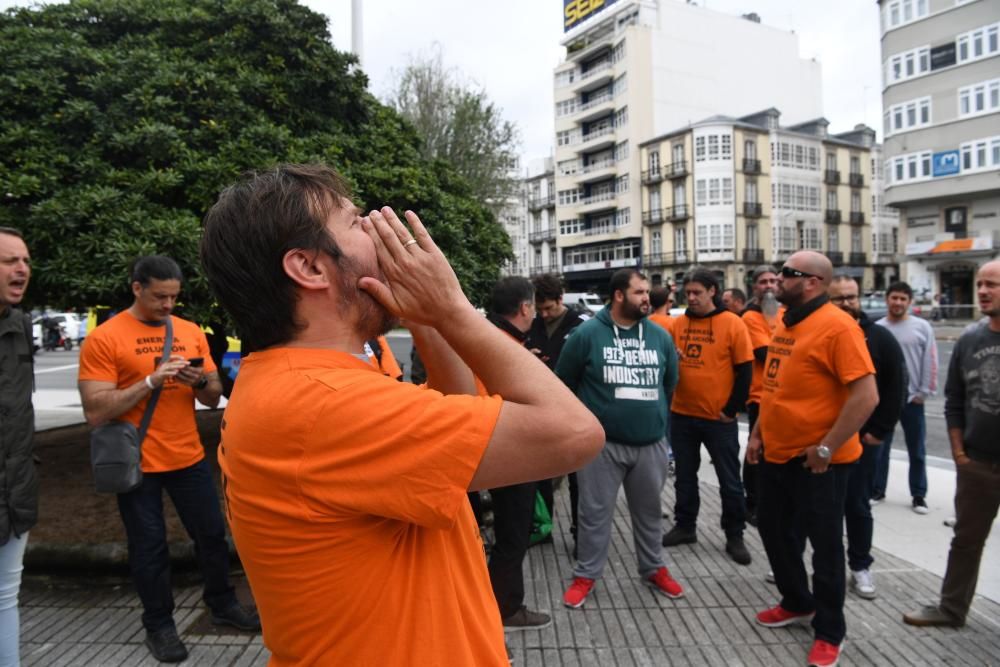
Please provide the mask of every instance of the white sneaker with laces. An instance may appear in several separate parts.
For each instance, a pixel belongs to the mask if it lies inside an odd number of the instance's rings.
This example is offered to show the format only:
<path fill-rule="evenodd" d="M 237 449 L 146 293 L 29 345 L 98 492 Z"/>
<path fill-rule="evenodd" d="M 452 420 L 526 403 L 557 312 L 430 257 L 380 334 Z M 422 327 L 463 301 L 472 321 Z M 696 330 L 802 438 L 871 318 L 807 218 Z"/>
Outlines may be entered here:
<path fill-rule="evenodd" d="M 924 498 L 919 496 L 913 498 L 912 503 L 912 508 L 915 513 L 922 515 L 928 515 L 929 509 Z"/>
<path fill-rule="evenodd" d="M 858 571 L 851 571 L 851 587 L 859 597 L 870 600 L 876 598 L 876 590 L 870 570 L 866 569 Z"/>

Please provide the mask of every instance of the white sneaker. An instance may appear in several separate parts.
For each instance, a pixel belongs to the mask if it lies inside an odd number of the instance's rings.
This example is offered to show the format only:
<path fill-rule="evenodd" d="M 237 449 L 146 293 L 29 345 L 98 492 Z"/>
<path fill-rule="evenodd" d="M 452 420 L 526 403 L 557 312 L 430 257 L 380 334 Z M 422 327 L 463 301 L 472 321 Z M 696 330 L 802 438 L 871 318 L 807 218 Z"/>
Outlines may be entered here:
<path fill-rule="evenodd" d="M 870 570 L 866 569 L 858 571 L 851 571 L 851 587 L 859 597 L 870 600 L 876 598 L 876 590 Z"/>
<path fill-rule="evenodd" d="M 765 581 L 768 583 L 773 584 L 775 583 L 775 579 L 774 575 L 773 570 L 769 570 L 765 576 Z"/>
<path fill-rule="evenodd" d="M 957 518 L 953 516 L 951 516 L 943 521 L 943 524 L 948 527 L 953 527 L 955 526 L 957 522 Z"/>
<path fill-rule="evenodd" d="M 928 515 L 929 509 L 924 498 L 918 496 L 913 498 L 912 503 L 912 508 L 915 513 L 922 515 Z"/>

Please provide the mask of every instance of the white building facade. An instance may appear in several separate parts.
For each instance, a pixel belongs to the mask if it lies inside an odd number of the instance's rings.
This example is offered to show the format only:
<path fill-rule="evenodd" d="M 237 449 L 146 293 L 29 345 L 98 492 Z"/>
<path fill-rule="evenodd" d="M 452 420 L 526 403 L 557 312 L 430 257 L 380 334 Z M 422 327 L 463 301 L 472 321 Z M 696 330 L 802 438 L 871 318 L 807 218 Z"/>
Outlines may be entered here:
<path fill-rule="evenodd" d="M 1000 0 L 881 0 L 883 78 L 885 203 L 899 210 L 900 243 L 906 253 L 901 273 L 922 299 L 940 295 L 943 303 L 952 304 L 951 312 L 971 317 L 974 312 L 974 277 L 978 266 L 1000 255 Z"/>
<path fill-rule="evenodd" d="M 663 206 L 643 205 L 643 171 L 660 175 L 681 190 L 668 189 L 675 200 L 698 205 L 689 174 L 694 147 L 679 146 L 656 156 L 656 164 L 641 161 L 639 143 L 722 111 L 740 116 L 774 105 L 781 109 L 787 121 L 800 122 L 821 116 L 822 104 L 819 63 L 799 58 L 796 35 L 762 25 L 756 20 L 723 14 L 675 0 L 619 0 L 603 3 L 582 17 L 579 3 L 567 3 L 566 61 L 554 69 L 556 138 L 554 176 L 557 262 L 570 289 L 605 291 L 610 274 L 618 268 L 641 266 L 644 254 L 654 254 L 656 239 L 647 237 L 644 249 L 642 211 L 663 210 Z M 720 253 L 735 229 L 734 197 L 722 198 L 724 182 L 718 179 L 719 198 L 706 189 L 698 228 L 689 231 L 706 235 L 707 244 L 718 238 Z M 718 150 L 716 164 L 703 164 L 706 174 L 716 167 L 725 172 L 720 145 L 708 144 L 711 128 L 704 128 L 706 151 Z M 672 213 L 690 215 L 693 210 L 673 209 Z M 729 145 L 729 160 L 734 159 L 734 147 Z M 662 229 L 658 240 L 665 245 Z"/>

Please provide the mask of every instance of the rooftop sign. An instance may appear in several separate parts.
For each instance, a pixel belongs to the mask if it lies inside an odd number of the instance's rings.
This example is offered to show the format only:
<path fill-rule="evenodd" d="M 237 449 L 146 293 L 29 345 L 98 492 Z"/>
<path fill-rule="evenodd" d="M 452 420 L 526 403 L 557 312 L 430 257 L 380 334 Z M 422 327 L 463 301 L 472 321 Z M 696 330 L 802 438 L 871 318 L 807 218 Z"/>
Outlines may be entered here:
<path fill-rule="evenodd" d="M 563 0 L 564 4 L 564 32 L 568 32 L 579 24 L 605 9 L 616 2 L 618 0 Z"/>

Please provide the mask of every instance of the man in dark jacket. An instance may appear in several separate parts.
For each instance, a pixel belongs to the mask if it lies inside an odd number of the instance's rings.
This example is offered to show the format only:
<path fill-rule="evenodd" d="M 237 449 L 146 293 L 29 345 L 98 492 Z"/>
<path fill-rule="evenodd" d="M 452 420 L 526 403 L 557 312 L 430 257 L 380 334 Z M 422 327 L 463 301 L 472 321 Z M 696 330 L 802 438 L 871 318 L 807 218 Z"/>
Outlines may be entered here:
<path fill-rule="evenodd" d="M 861 326 L 874 367 L 879 403 L 860 431 L 863 448 L 861 457 L 856 465 L 851 468 L 846 494 L 845 515 L 848 543 L 848 562 L 851 572 L 850 588 L 863 599 L 874 599 L 876 595 L 875 584 L 870 570 L 874 560 L 871 554 L 873 525 L 870 502 L 873 479 L 879 449 L 887 435 L 892 433 L 898 420 L 904 403 L 906 388 L 905 363 L 901 349 L 894 336 L 883 327 L 877 326 L 860 308 L 858 283 L 852 277 L 841 274 L 834 276 L 828 291 L 830 302 L 856 319 Z"/>
<path fill-rule="evenodd" d="M 624 487 L 631 516 L 639 575 L 647 586 L 668 598 L 683 597 L 683 590 L 665 568 L 660 542 L 661 526 L 660 496 L 666 476 L 668 449 L 665 435 L 667 399 L 677 382 L 677 361 L 674 343 L 668 331 L 645 320 L 649 310 L 649 284 L 644 275 L 633 269 L 618 269 L 610 280 L 611 303 L 594 317 L 578 327 L 568 339 L 555 372 L 600 421 L 608 438 L 599 456 L 578 472 L 580 488 L 578 555 L 573 581 L 562 597 L 565 605 L 576 609 L 584 604 L 606 564 L 618 491 Z"/>
<path fill-rule="evenodd" d="M 488 566 L 491 583 L 505 631 L 543 628 L 551 623 L 551 615 L 528 609 L 524 603 L 523 561 L 530 543 L 536 486 L 536 482 L 528 482 L 491 489 L 495 540 L 490 555 Z M 527 332 L 535 316 L 534 288 L 529 280 L 518 276 L 508 276 L 495 283 L 491 296 L 491 310 L 488 319 L 518 343 L 525 344 L 528 338 Z"/>
<path fill-rule="evenodd" d="M 526 345 L 551 369 L 555 368 L 564 343 L 572 331 L 589 317 L 565 306 L 563 302 L 564 287 L 559 277 L 552 274 L 543 274 L 532 279 L 535 292 L 536 315 L 531 324 Z M 572 473 L 568 476 L 571 507 L 571 532 L 575 541 L 578 513 L 578 489 L 576 473 Z M 538 482 L 538 491 L 541 495 L 549 512 L 550 517 L 554 517 L 553 480 L 543 480 Z"/>
<path fill-rule="evenodd" d="M 23 559 L 29 531 L 37 522 L 38 482 L 33 457 L 34 418 L 31 397 L 33 378 L 32 356 L 33 346 L 30 317 L 14 307 L 23 299 L 30 277 L 30 255 L 20 232 L 12 228 L 0 227 L 0 416 L 0 474 L 6 481 L 6 493 L 0 496 L 0 559 L 3 563 L 0 584 L 4 599 L 0 603 L 0 625 L 6 632 L 0 638 L 0 664 L 17 664 L 19 660 L 19 619 L 16 601 L 20 585 Z"/>

